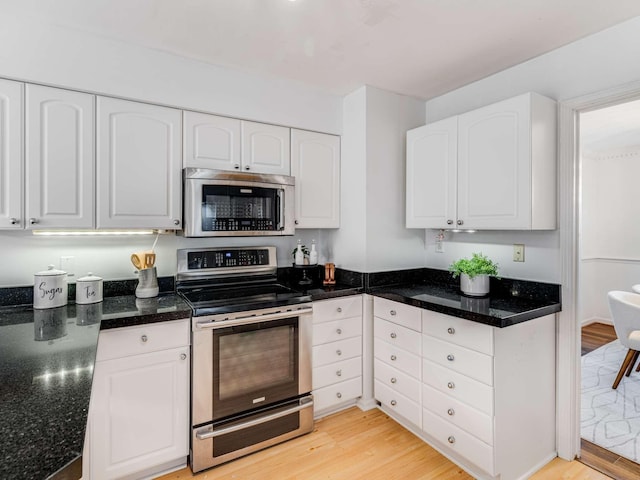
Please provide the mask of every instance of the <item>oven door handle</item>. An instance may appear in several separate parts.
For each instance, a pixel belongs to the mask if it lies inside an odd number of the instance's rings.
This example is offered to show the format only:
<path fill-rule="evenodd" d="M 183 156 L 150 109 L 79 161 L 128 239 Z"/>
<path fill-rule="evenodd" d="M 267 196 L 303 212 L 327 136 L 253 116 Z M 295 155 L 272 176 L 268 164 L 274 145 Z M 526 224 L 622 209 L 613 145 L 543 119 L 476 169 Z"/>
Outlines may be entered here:
<path fill-rule="evenodd" d="M 247 428 L 253 427 L 300 411 L 311 407 L 315 404 L 311 398 L 305 403 L 303 403 L 285 410 L 239 424 L 223 428 L 213 431 L 214 430 L 209 431 L 197 432 L 196 436 L 199 440 L 203 440 L 220 436 L 238 431 Z"/>
<path fill-rule="evenodd" d="M 198 329 L 212 329 L 223 328 L 242 325 L 246 325 L 268 321 L 294 317 L 305 314 L 309 314 L 313 311 L 312 307 L 307 307 L 296 310 L 281 312 L 252 316 L 240 317 L 229 320 L 225 320 L 206 322 L 201 322 L 195 324 Z"/>

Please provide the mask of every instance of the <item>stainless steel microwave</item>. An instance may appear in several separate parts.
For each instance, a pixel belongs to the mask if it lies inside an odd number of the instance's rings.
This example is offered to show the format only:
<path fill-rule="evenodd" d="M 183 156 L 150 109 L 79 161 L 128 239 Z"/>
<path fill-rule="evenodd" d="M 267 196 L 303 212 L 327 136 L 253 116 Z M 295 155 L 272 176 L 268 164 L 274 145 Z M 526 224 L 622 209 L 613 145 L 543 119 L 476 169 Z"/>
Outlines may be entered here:
<path fill-rule="evenodd" d="M 197 168 L 185 168 L 183 172 L 184 185 L 183 218 L 183 235 L 187 237 L 280 235 L 293 235 L 295 231 L 294 185 L 296 180 L 291 176 L 247 173 Z"/>

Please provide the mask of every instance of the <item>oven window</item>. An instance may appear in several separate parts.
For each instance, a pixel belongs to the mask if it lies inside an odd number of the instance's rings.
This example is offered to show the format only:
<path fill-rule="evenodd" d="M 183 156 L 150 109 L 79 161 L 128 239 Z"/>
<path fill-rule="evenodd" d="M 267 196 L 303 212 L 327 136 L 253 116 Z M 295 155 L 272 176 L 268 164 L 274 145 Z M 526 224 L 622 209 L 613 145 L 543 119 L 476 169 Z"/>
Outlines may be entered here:
<path fill-rule="evenodd" d="M 293 335 L 293 326 L 281 326 L 266 329 L 223 336 L 220 340 L 220 374 L 219 397 L 221 401 L 261 389 L 266 389 L 289 383 L 295 380 L 295 375 Z"/>
<path fill-rule="evenodd" d="M 247 187 L 212 185 L 204 185 L 202 193 L 202 231 L 209 231 L 221 230 L 225 231 L 246 230 L 276 230 L 279 222 L 278 215 L 278 190 L 274 188 Z"/>
<path fill-rule="evenodd" d="M 250 325 L 214 330 L 214 396 L 214 419 L 219 419 L 232 414 L 243 412 L 294 397 L 298 394 L 298 317 L 288 319 L 265 322 Z"/>

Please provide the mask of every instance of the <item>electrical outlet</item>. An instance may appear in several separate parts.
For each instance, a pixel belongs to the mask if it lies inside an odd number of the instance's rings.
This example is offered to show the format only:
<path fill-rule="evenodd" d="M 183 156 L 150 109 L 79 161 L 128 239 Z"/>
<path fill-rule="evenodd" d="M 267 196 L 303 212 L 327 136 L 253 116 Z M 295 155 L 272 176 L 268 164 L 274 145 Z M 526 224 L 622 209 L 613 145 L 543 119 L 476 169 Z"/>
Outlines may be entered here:
<path fill-rule="evenodd" d="M 524 262 L 525 260 L 525 245 L 523 244 L 514 244 L 513 247 L 513 261 L 516 262 Z"/>
<path fill-rule="evenodd" d="M 75 256 L 61 256 L 60 259 L 60 270 L 65 271 L 68 277 L 75 277 Z"/>

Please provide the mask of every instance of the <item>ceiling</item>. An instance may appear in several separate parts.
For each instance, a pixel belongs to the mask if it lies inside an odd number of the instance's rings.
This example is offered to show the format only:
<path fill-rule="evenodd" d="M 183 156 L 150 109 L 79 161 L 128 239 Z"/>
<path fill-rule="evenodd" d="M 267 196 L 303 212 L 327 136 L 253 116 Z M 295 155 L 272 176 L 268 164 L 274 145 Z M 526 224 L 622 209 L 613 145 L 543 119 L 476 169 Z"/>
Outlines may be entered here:
<path fill-rule="evenodd" d="M 290 79 L 339 95 L 344 95 L 364 84 L 424 99 L 429 99 L 539 55 L 640 14 L 640 2 L 636 0 L 466 0 L 80 0 L 0 0 L 0 13 L 14 15 L 29 21 L 44 22 L 159 50 L 213 64 L 260 75 Z"/>

